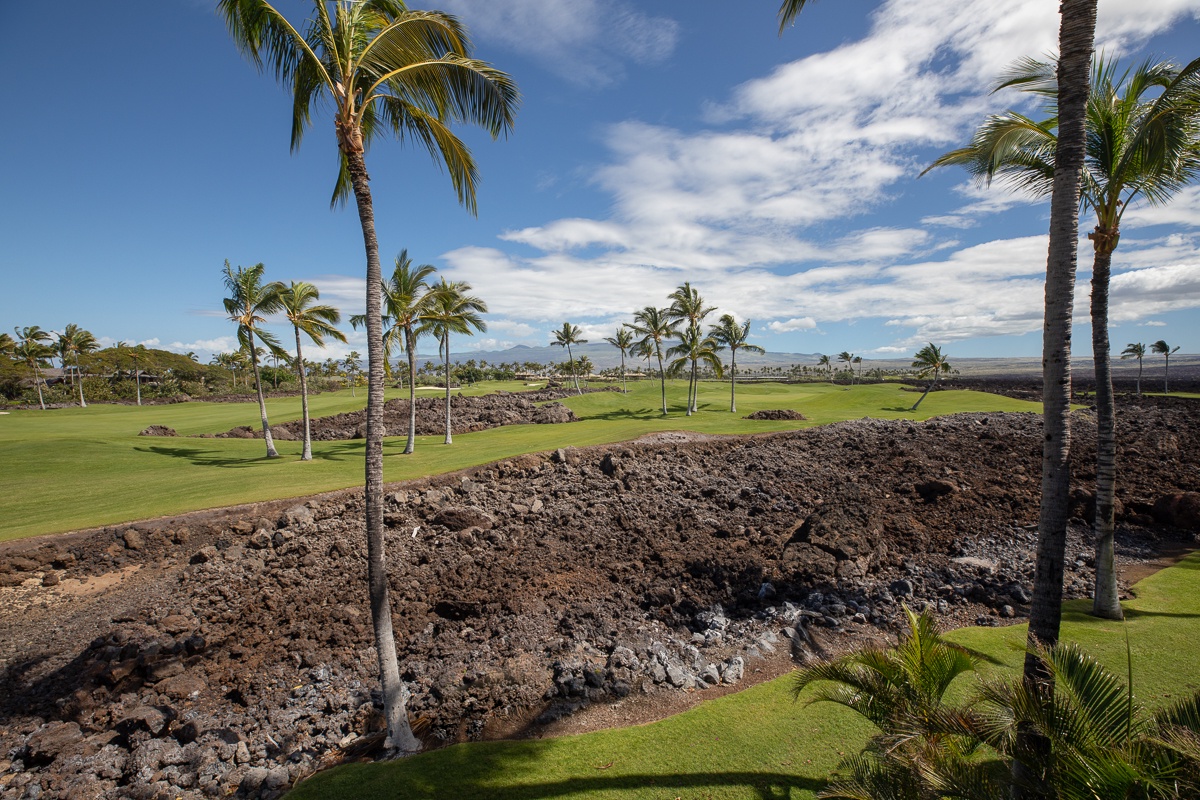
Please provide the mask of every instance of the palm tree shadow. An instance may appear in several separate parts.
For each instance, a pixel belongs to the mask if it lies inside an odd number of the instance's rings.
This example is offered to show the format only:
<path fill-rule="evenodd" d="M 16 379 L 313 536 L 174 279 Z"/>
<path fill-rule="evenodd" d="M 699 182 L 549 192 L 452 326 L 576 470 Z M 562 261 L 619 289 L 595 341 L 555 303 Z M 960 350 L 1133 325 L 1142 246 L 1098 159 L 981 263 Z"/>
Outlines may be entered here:
<path fill-rule="evenodd" d="M 897 406 L 893 407 L 885 407 L 880 410 L 893 412 L 908 413 L 913 412 L 913 408 L 906 406 Z"/>
<path fill-rule="evenodd" d="M 662 418 L 661 409 L 641 408 L 643 409 L 622 409 L 586 415 L 583 419 L 618 420 L 653 420 Z"/>
<path fill-rule="evenodd" d="M 297 460 L 287 456 L 272 458 L 261 456 L 248 458 L 242 457 L 232 457 L 224 454 L 193 447 L 172 447 L 155 445 L 147 447 L 134 447 L 136 451 L 186 460 L 197 466 L 233 469 L 243 469 L 267 462 L 282 462 Z M 314 460 L 333 461 L 344 461 L 345 453 L 356 448 L 351 443 L 314 452 Z"/>

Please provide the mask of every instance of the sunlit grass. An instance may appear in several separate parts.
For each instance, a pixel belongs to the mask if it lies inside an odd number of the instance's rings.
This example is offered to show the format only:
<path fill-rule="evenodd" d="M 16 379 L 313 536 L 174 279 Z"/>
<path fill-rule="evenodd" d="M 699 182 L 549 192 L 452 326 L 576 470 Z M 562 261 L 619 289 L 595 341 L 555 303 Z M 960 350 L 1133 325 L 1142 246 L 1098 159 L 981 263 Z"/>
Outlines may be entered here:
<path fill-rule="evenodd" d="M 427 753 L 402 761 L 342 767 L 313 777 L 287 795 L 288 800 L 413 800 L 451 797 L 482 800 L 639 800 L 643 798 L 726 800 L 796 800 L 813 797 L 844 753 L 858 752 L 872 728 L 849 710 L 830 704 L 806 705 L 792 700 L 787 676 L 705 703 L 685 713 L 649 725 L 546 740 L 465 744 Z M 1200 689 L 1200 649 L 1180 644 L 1194 641 L 1200 628 L 1200 552 L 1173 567 L 1146 578 L 1135 587 L 1137 598 L 1125 604 L 1129 621 L 1124 624 L 1088 617 L 1086 601 L 1068 602 L 1062 631 L 1063 640 L 1077 641 L 1119 675 L 1126 675 L 1126 633 L 1132 654 L 1135 691 L 1142 702 L 1156 708 Z M 984 667 L 983 675 L 1019 676 L 1027 625 L 1003 628 L 968 628 L 950 633 L 950 638 L 984 653 L 998 663 Z M 968 695 L 977 678 L 966 674 L 951 691 L 959 700 Z"/>
<path fill-rule="evenodd" d="M 314 461 L 299 462 L 300 442 L 276 442 L 282 459 L 267 459 L 261 440 L 189 438 L 196 434 L 221 432 L 239 425 L 259 426 L 256 402 L 192 403 L 143 407 L 94 404 L 85 409 L 15 411 L 0 417 L 0 452 L 5 490 L 0 497 L 0 540 L 123 522 L 233 504 L 300 496 L 362 484 L 364 470 L 362 441 L 313 442 Z M 1037 404 L 976 392 L 933 392 L 915 414 L 906 410 L 918 396 L 893 384 L 847 387 L 824 384 L 750 384 L 738 387 L 738 414 L 729 414 L 728 383 L 702 383 L 698 414 L 684 416 L 685 382 L 668 382 L 669 416 L 662 417 L 658 381 L 631 382 L 629 395 L 603 391 L 564 400 L 583 420 L 573 424 L 512 426 L 455 436 L 453 446 L 443 446 L 441 436 L 419 437 L 415 454 L 403 456 L 403 438 L 393 437 L 385 442 L 385 480 L 395 481 L 452 471 L 523 453 L 628 440 L 658 430 L 687 430 L 715 434 L 770 432 L 861 417 L 919 419 L 962 411 L 1038 411 Z M 314 418 L 364 408 L 366 400 L 364 389 L 316 395 L 309 401 Z M 275 398 L 266 403 L 272 424 L 300 418 L 299 398 Z M 795 408 L 809 419 L 803 422 L 745 420 L 743 416 L 759 409 Z M 462 394 L 526 390 L 524 383 L 485 383 L 463 389 Z M 178 438 L 138 437 L 138 433 L 153 423 L 176 429 Z M 388 397 L 407 397 L 406 390 L 389 389 Z"/>

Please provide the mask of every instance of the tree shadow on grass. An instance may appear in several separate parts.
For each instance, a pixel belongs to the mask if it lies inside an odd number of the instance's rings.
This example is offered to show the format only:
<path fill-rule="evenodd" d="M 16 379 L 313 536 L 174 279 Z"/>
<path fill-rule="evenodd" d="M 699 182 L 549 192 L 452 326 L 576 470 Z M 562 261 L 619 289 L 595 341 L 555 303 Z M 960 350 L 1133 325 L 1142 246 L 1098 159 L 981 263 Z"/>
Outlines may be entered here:
<path fill-rule="evenodd" d="M 267 462 L 277 462 L 298 461 L 297 457 L 287 455 L 276 458 L 269 458 L 264 455 L 256 457 L 232 457 L 226 454 L 193 447 L 171 447 L 157 445 L 146 447 L 135 447 L 135 451 L 187 460 L 197 466 L 237 469 L 248 468 Z M 351 451 L 362 448 L 349 443 L 313 451 L 313 460 L 332 461 L 343 461 Z"/>
<path fill-rule="evenodd" d="M 623 409 L 586 415 L 580 418 L 586 420 L 605 420 L 609 421 L 622 420 L 656 420 L 664 418 L 660 408 L 644 408 L 642 409 Z M 682 412 L 683 408 L 678 410 Z"/>
<path fill-rule="evenodd" d="M 913 408 L 906 406 L 895 406 L 893 407 L 884 407 L 880 410 L 885 411 L 903 413 L 908 413 L 913 412 Z"/>
<path fill-rule="evenodd" d="M 1123 610 L 1127 620 L 1142 617 L 1150 617 L 1181 618 L 1185 619 L 1189 618 L 1200 619 L 1200 613 L 1157 611 L 1143 610 L 1126 607 Z"/>

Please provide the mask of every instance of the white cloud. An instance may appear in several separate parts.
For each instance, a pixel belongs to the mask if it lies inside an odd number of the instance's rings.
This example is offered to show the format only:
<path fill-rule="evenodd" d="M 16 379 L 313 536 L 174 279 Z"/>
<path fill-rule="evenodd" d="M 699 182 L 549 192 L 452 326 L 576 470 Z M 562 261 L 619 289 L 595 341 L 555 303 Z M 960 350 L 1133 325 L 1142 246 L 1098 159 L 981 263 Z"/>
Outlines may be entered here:
<path fill-rule="evenodd" d="M 798 331 L 814 330 L 817 326 L 816 321 L 811 317 L 804 317 L 802 318 L 794 318 L 783 321 L 774 321 L 768 324 L 768 329 L 776 333 L 784 333 Z"/>
<path fill-rule="evenodd" d="M 569 82 L 583 86 L 602 87 L 624 80 L 628 63 L 643 65 L 661 63 L 673 54 L 678 37 L 678 23 L 669 18 L 645 14 L 630 2 L 602 2 L 598 0 L 507 0 L 484 3 L 468 0 L 442 0 L 440 7 L 459 16 L 468 26 L 474 39 L 494 42 L 531 58 Z"/>
<path fill-rule="evenodd" d="M 1148 320 L 1139 324 L 1139 326 L 1146 327 L 1165 327 L 1167 323 L 1162 321 L 1152 320 Z"/>

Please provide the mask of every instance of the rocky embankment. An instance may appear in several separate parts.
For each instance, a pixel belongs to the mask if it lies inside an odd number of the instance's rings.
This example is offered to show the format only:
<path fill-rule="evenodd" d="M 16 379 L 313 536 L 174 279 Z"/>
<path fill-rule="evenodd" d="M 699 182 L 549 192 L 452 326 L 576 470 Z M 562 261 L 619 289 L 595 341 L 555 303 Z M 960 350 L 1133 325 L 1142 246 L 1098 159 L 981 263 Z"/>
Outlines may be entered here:
<path fill-rule="evenodd" d="M 467 433 L 506 425 L 527 424 L 556 424 L 576 421 L 575 414 L 558 400 L 577 394 L 574 390 L 552 388 L 535 391 L 515 393 L 499 392 L 481 396 L 451 395 L 451 428 L 453 434 Z M 319 441 L 365 438 L 366 411 L 358 411 L 311 419 L 310 426 L 312 439 Z M 416 431 L 418 435 L 439 435 L 445 432 L 445 400 L 443 396 L 425 396 L 416 398 Z M 384 422 L 387 435 L 407 435 L 410 418 L 409 400 L 394 399 L 385 403 Z M 271 426 L 273 437 L 283 441 L 303 439 L 303 424 L 301 420 Z M 215 435 L 218 438 L 263 438 L 262 429 L 250 426 L 241 426 Z"/>
<path fill-rule="evenodd" d="M 791 433 L 734 438 L 663 433 L 632 443 L 519 457 L 462 473 L 390 487 L 386 516 L 391 596 L 412 715 L 428 745 L 539 727 L 592 704 L 646 701 L 738 682 L 775 650 L 809 658 L 820 641 L 893 630 L 907 605 L 935 607 L 946 624 L 1000 624 L 1026 614 L 1033 573 L 1041 452 L 1040 417 L 1027 414 L 972 414 L 922 422 L 861 420 Z M 380 720 L 366 586 L 361 492 L 347 491 L 319 498 L 107 528 L 4 550 L 0 562 L 0 796 L 53 798 L 270 797 L 321 765 L 377 745 Z M 1191 541 L 1200 524 L 1200 404 L 1151 400 L 1121 410 L 1118 550 L 1123 564 L 1149 557 L 1162 540 Z M 1067 596 L 1087 595 L 1092 577 L 1088 526 L 1092 418 L 1076 414 L 1077 467 L 1066 581 Z"/>

